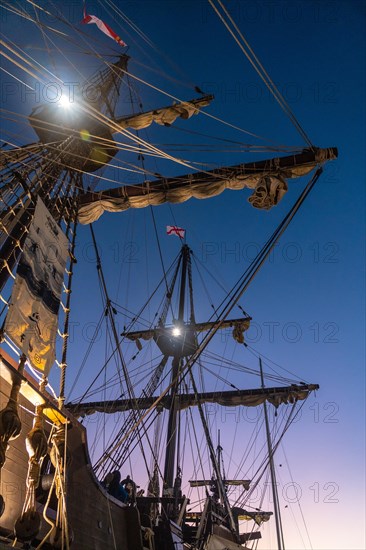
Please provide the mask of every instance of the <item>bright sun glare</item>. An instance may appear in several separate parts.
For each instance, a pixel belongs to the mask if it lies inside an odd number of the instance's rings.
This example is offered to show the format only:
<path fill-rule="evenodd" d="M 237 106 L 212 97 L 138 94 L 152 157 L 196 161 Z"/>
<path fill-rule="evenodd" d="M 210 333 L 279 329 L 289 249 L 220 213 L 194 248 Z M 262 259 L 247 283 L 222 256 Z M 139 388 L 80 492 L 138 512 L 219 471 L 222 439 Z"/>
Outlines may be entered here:
<path fill-rule="evenodd" d="M 70 108 L 72 104 L 67 96 L 68 95 L 62 95 L 59 100 L 58 105 L 61 107 L 68 109 Z"/>

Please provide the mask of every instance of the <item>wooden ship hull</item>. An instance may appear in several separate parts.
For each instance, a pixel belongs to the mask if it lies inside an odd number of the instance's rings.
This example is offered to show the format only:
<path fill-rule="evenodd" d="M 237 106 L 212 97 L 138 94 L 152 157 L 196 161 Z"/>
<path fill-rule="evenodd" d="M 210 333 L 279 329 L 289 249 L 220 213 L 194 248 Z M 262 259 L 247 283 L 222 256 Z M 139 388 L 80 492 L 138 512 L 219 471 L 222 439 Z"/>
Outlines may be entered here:
<path fill-rule="evenodd" d="M 26 436 L 32 427 L 34 406 L 41 403 L 47 403 L 46 413 L 51 415 L 51 410 L 68 424 L 67 446 L 70 459 L 66 484 L 67 514 L 73 548 L 80 550 L 106 550 L 116 548 L 120 550 L 142 550 L 150 547 L 143 544 L 145 528 L 141 527 L 138 508 L 127 506 L 111 496 L 105 491 L 94 475 L 89 458 L 86 430 L 72 414 L 64 411 L 61 415 L 56 403 L 50 395 L 41 394 L 28 374 L 22 377 L 22 385 L 19 397 L 19 413 L 23 427 L 19 437 L 10 442 L 6 454 L 6 460 L 1 472 L 1 481 L 0 492 L 4 500 L 4 510 L 0 520 L 0 548 L 10 548 L 14 541 L 14 526 L 17 520 L 21 516 L 25 500 L 28 465 L 28 455 L 26 449 Z M 17 375 L 17 364 L 1 349 L 0 360 L 0 375 L 1 385 L 0 410 L 5 407 L 9 399 L 13 377 Z M 37 492 L 37 510 L 43 514 L 46 491 L 42 489 L 46 476 L 41 477 L 40 486 Z M 37 546 L 51 527 L 43 518 L 41 528 L 32 545 Z M 56 510 L 53 502 L 47 515 L 52 522 L 55 518 Z M 45 430 L 47 435 L 47 426 L 50 422 L 45 415 Z M 42 470 L 46 469 L 45 461 Z M 51 547 L 47 543 L 44 548 Z"/>

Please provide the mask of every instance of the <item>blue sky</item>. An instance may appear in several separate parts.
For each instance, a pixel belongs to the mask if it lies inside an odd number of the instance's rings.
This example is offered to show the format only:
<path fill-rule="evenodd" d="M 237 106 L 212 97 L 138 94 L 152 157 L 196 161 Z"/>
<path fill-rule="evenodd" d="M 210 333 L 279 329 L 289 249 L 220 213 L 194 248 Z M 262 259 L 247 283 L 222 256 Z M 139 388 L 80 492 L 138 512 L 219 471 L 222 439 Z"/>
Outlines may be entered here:
<path fill-rule="evenodd" d="M 338 146 L 340 159 L 327 165 L 323 176 L 241 302 L 255 321 L 247 336 L 251 347 L 307 381 L 320 383 L 320 391 L 304 405 L 301 419 L 293 426 L 283 445 L 290 464 L 292 480 L 301 486 L 301 504 L 314 550 L 364 549 L 364 413 L 365 397 L 364 363 L 365 263 L 364 250 L 365 50 L 365 4 L 357 1 L 226 2 L 230 13 L 315 145 L 322 147 Z M 206 138 L 184 134 L 185 129 L 246 143 L 268 143 L 272 140 L 287 145 L 305 145 L 299 135 L 266 89 L 207 2 L 157 2 L 118 2 L 118 6 L 156 45 L 155 51 L 143 44 L 123 21 L 97 2 L 87 2 L 89 12 L 105 19 L 129 45 L 130 72 L 181 99 L 195 97 L 194 84 L 216 97 L 207 112 L 236 126 L 266 137 L 261 142 L 201 114 L 188 122 L 179 120 L 175 128 L 155 128 L 148 131 L 149 138 L 161 145 L 191 141 L 207 143 Z M 153 209 L 166 265 L 179 250 L 179 239 L 165 237 L 165 225 L 175 223 L 187 229 L 187 239 L 198 259 L 230 288 L 247 266 L 254 253 L 280 221 L 305 184 L 292 181 L 283 202 L 269 213 L 256 211 L 246 202 L 249 192 L 228 192 L 207 202 L 193 200 L 178 206 Z M 149 209 L 119 215 L 105 214 L 95 225 L 111 293 L 115 300 L 135 311 L 162 274 Z M 101 309 L 98 291 L 93 295 L 85 283 L 96 279 L 88 227 L 79 228 L 79 261 L 76 269 L 75 330 L 78 352 L 70 351 L 71 362 L 77 371 L 87 321 L 97 320 Z M 1 29 L 5 36 L 31 51 L 33 56 L 52 67 L 41 37 L 32 25 L 2 10 Z M 83 54 L 91 43 L 64 44 L 65 57 L 53 52 L 61 76 L 67 83 L 79 78 L 75 66 L 86 76 L 99 66 L 96 58 Z M 3 106 L 28 115 L 35 99 L 3 72 L 1 86 Z M 253 160 L 253 155 L 235 151 L 211 153 L 182 151 L 174 154 L 201 163 L 232 164 Z M 311 547 L 302 543 L 286 499 L 282 494 L 284 531 L 291 549 Z M 109 53 L 119 49 L 94 26 L 82 27 L 93 46 Z M 145 110 L 170 103 L 169 99 L 139 83 L 139 92 Z M 65 0 L 61 6 L 64 16 L 77 26 L 81 18 L 81 2 Z M 185 168 L 165 162 L 146 159 L 149 169 L 172 175 L 185 172 Z M 276 465 L 282 464 L 279 481 L 283 490 L 290 481 L 282 448 Z M 266 527 L 263 548 L 275 548 L 274 525 Z M 18 126 L 16 144 L 33 141 L 34 133 Z M 136 175 L 118 175 L 123 183 L 137 183 Z M 97 367 L 96 360 L 88 368 L 88 379 Z M 31 78 L 17 70 L 15 74 L 31 83 Z M 54 13 L 53 3 L 40 3 Z M 81 379 L 78 383 L 81 393 L 87 384 Z M 124 96 L 119 112 L 128 107 Z M 172 76 L 176 81 L 165 79 L 164 74 Z"/>

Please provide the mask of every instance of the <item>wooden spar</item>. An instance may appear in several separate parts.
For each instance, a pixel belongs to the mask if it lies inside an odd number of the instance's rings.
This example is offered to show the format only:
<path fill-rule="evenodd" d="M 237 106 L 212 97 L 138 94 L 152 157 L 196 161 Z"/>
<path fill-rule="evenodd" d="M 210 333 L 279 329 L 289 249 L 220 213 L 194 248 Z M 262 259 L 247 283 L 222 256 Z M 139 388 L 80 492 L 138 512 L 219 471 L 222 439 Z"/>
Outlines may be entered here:
<path fill-rule="evenodd" d="M 117 117 L 113 120 L 118 124 L 121 124 L 122 128 L 131 126 L 128 123 L 134 120 L 149 114 L 153 115 L 158 111 L 164 111 L 169 109 L 174 108 L 175 104 L 167 106 L 165 106 L 157 109 L 131 115 Z M 197 106 L 197 109 L 207 105 L 214 99 L 214 95 L 206 95 L 202 97 L 183 102 L 184 105 L 186 103 L 190 105 Z M 180 105 L 178 102 L 178 106 Z"/>
<path fill-rule="evenodd" d="M 132 340 L 140 339 L 147 340 L 159 335 L 161 333 L 172 329 L 172 327 L 159 327 L 159 325 L 156 329 L 152 329 L 136 331 L 130 331 L 121 333 L 121 336 L 124 336 L 129 339 Z M 188 331 L 201 332 L 211 330 L 217 322 L 217 321 L 211 321 L 199 323 L 192 323 L 184 324 L 182 328 L 182 332 L 190 332 Z M 247 324 L 249 329 L 249 325 L 252 318 L 248 316 L 247 317 L 232 319 L 228 319 L 222 322 L 219 329 L 231 328 L 238 324 Z"/>
<path fill-rule="evenodd" d="M 262 398 L 274 402 L 282 403 L 306 397 L 309 392 L 318 390 L 320 385 L 314 384 L 306 384 L 302 385 L 295 385 L 283 387 L 261 388 L 220 392 L 214 392 L 198 393 L 197 396 L 200 402 L 215 402 L 228 407 L 231 401 L 232 406 L 242 405 L 245 406 L 245 399 L 251 398 L 251 405 L 246 406 L 256 406 L 256 400 L 262 396 Z M 130 410 L 136 407 L 136 402 L 130 399 L 121 399 L 123 400 L 105 401 L 100 401 L 74 404 L 70 403 L 65 405 L 67 409 L 75 416 L 88 415 L 96 413 L 94 412 L 113 413 L 123 411 Z M 179 407 L 184 408 L 195 405 L 195 394 L 179 394 Z M 136 399 L 139 409 L 149 409 L 157 399 L 157 396 L 145 397 Z M 160 400 L 158 406 L 169 409 L 171 405 L 171 396 L 166 395 Z"/>
<path fill-rule="evenodd" d="M 138 185 L 127 185 L 98 192 L 88 192 L 80 197 L 80 213 L 94 203 L 111 200 L 126 199 L 145 196 L 160 191 L 169 190 L 179 190 L 196 183 L 205 184 L 220 179 L 233 179 L 237 177 L 253 176 L 263 174 L 281 174 L 286 178 L 300 177 L 302 168 L 310 170 L 318 164 L 338 158 L 338 149 L 333 147 L 325 149 L 304 150 L 298 154 L 236 165 L 203 172 L 196 172 L 191 174 L 168 178 L 161 178 Z"/>

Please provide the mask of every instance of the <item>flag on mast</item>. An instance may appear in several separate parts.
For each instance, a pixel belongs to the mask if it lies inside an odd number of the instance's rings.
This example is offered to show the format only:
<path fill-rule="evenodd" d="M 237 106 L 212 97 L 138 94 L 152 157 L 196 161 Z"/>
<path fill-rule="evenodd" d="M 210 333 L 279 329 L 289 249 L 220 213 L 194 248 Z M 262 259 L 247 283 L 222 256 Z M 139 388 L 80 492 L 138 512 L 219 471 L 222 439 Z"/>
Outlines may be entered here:
<path fill-rule="evenodd" d="M 87 15 L 85 3 L 84 4 L 84 17 L 81 23 L 86 24 L 96 24 L 99 29 L 105 34 L 117 42 L 120 46 L 124 47 L 128 45 L 113 31 L 109 25 L 105 23 L 100 19 L 93 15 Z"/>
<path fill-rule="evenodd" d="M 175 235 L 182 239 L 184 238 L 185 234 L 185 229 L 181 228 L 177 226 L 167 226 L 166 229 L 167 234 L 170 235 Z"/>

